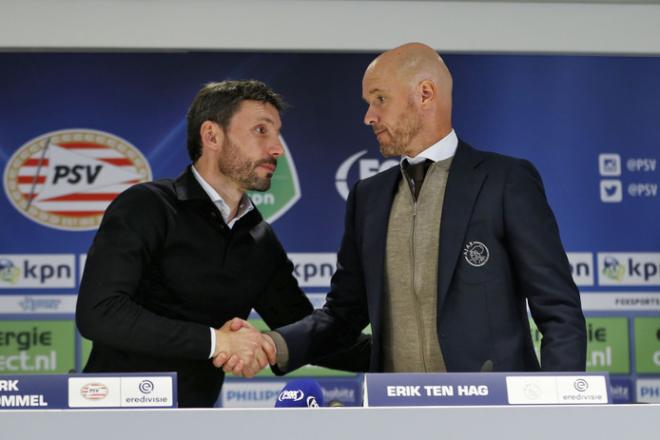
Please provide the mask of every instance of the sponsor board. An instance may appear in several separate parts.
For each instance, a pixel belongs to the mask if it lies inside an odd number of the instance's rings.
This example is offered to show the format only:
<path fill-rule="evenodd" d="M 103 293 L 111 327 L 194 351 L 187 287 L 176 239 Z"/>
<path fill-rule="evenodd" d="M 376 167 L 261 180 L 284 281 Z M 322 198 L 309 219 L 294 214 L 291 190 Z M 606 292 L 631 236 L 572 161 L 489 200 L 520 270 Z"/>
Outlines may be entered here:
<path fill-rule="evenodd" d="M 118 377 L 103 377 L 88 376 L 84 377 L 71 377 L 68 381 L 68 403 L 69 407 L 74 408 L 102 407 L 119 407 L 121 404 L 121 379 Z"/>
<path fill-rule="evenodd" d="M 169 407 L 174 406 L 173 393 L 173 377 L 166 377 L 139 376 L 141 377 L 121 377 L 121 407 Z"/>
<path fill-rule="evenodd" d="M 286 383 L 283 381 L 266 381 L 260 380 L 242 381 L 226 380 L 222 388 L 220 402 L 215 406 L 220 406 L 226 408 L 273 408 L 278 395 Z"/>
<path fill-rule="evenodd" d="M 577 286 L 594 286 L 594 280 L 593 254 L 589 252 L 568 252 L 567 255 L 570 266 L 572 276 L 574 281 Z"/>
<path fill-rule="evenodd" d="M 279 137 L 284 150 L 284 155 L 277 159 L 277 168 L 271 179 L 271 187 L 266 191 L 249 191 L 248 195 L 254 204 L 267 222 L 272 223 L 278 219 L 292 207 L 301 198 L 301 191 L 297 173 L 293 158 L 283 137 Z"/>
<path fill-rule="evenodd" d="M 656 171 L 657 167 L 657 159 L 653 158 L 645 157 L 637 157 L 633 158 L 628 158 L 626 161 L 626 167 L 629 172 L 646 173 L 651 173 Z"/>
<path fill-rule="evenodd" d="M 602 153 L 598 155 L 599 168 L 599 172 L 601 176 L 621 176 L 621 158 L 619 154 L 615 153 Z"/>
<path fill-rule="evenodd" d="M 596 372 L 606 372 L 618 374 L 628 374 L 630 371 L 629 336 L 628 319 L 620 317 L 608 317 L 604 318 L 596 317 L 586 317 L 587 337 L 587 371 Z"/>
<path fill-rule="evenodd" d="M 321 308 L 325 304 L 326 298 L 326 293 L 308 293 L 306 294 L 312 305 L 315 309 Z"/>
<path fill-rule="evenodd" d="M 635 362 L 637 373 L 648 374 L 660 374 L 660 317 L 636 317 L 634 320 Z"/>
<path fill-rule="evenodd" d="M 330 286 L 330 280 L 336 269 L 337 259 L 336 253 L 289 253 L 288 256 L 294 266 L 294 271 L 293 273 L 301 287 L 322 287 L 326 288 Z"/>
<path fill-rule="evenodd" d="M 637 379 L 636 384 L 636 402 L 641 403 L 653 403 L 660 404 L 660 379 Z"/>
<path fill-rule="evenodd" d="M 605 372 L 619 374 L 628 374 L 630 370 L 629 339 L 628 323 L 627 318 L 617 317 L 602 318 L 598 317 L 586 317 L 587 343 L 587 372 Z M 542 340 L 542 335 L 531 317 L 529 321 L 532 337 L 532 341 L 537 358 L 540 359 L 540 348 Z"/>
<path fill-rule="evenodd" d="M 625 377 L 614 377 L 610 376 L 610 394 L 612 399 L 612 403 L 618 404 L 629 403 L 633 403 L 633 391 L 631 383 L 629 378 Z"/>
<path fill-rule="evenodd" d="M 81 368 L 84 368 L 88 360 L 91 353 L 92 348 L 93 344 L 92 341 L 85 338 L 79 335 L 80 341 L 80 364 Z"/>
<path fill-rule="evenodd" d="M 75 256 L 71 254 L 0 254 L 0 289 L 35 288 L 73 288 L 75 284 Z"/>
<path fill-rule="evenodd" d="M 623 198 L 623 189 L 621 180 L 608 179 L 600 180 L 600 196 L 601 202 L 606 203 L 618 203 L 622 202 Z"/>
<path fill-rule="evenodd" d="M 345 200 L 347 199 L 350 189 L 356 181 L 375 175 L 394 166 L 399 166 L 399 161 L 394 159 L 370 158 L 364 157 L 368 150 L 362 150 L 353 154 L 343 161 L 338 168 L 335 175 L 335 187 L 340 196 Z"/>
<path fill-rule="evenodd" d="M 22 214 L 31 220 L 48 227 L 72 231 L 91 230 L 97 228 L 107 207 L 117 195 L 135 183 L 151 180 L 152 176 L 149 164 L 138 148 L 118 136 L 102 131 L 83 128 L 61 130 L 40 135 L 19 147 L 7 163 L 3 179 L 5 191 L 12 205 Z"/>
<path fill-rule="evenodd" d="M 353 379 L 329 379 L 325 378 L 318 381 L 322 389 L 323 397 L 323 401 L 326 406 L 362 406 L 362 384 L 363 380 L 360 376 Z"/>
<path fill-rule="evenodd" d="M 660 286 L 660 253 L 629 253 L 614 252 L 610 253 L 597 253 L 598 281 L 600 286 Z"/>
<path fill-rule="evenodd" d="M 87 254 L 80 254 L 79 257 L 78 269 L 80 270 L 78 271 L 79 277 L 79 281 L 81 281 L 84 271 L 84 269 L 86 261 Z"/>
<path fill-rule="evenodd" d="M 581 302 L 583 311 L 660 311 L 660 292 L 586 292 L 581 294 Z"/>
<path fill-rule="evenodd" d="M 533 376 L 510 376 L 506 378 L 508 402 L 512 404 L 608 404 L 608 385 L 604 376 L 547 376 L 535 375 Z"/>
<path fill-rule="evenodd" d="M 76 305 L 77 295 L 72 294 L 68 295 L 0 295 L 0 314 L 74 314 Z"/>
<path fill-rule="evenodd" d="M 0 321 L 0 374 L 21 374 L 66 373 L 75 368 L 74 323 L 70 321 Z"/>

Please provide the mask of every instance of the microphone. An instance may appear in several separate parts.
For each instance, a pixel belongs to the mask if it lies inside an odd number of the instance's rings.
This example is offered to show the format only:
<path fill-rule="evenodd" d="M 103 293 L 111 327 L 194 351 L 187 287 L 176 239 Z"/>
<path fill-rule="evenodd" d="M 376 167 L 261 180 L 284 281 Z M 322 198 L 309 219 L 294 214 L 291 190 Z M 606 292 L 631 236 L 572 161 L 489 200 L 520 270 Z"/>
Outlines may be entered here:
<path fill-rule="evenodd" d="M 317 408 L 323 406 L 323 392 L 318 382 L 310 379 L 299 379 L 288 382 L 278 396 L 275 405 L 276 408 L 294 407 L 302 407 Z"/>
<path fill-rule="evenodd" d="M 339 407 L 345 407 L 345 404 L 341 401 L 337 399 L 332 399 L 334 400 L 329 401 L 327 405 L 327 406 L 332 408 Z"/>
<path fill-rule="evenodd" d="M 484 363 L 481 367 L 480 372 L 484 373 L 485 372 L 493 372 L 494 366 L 493 361 L 489 359 L 484 362 Z"/>

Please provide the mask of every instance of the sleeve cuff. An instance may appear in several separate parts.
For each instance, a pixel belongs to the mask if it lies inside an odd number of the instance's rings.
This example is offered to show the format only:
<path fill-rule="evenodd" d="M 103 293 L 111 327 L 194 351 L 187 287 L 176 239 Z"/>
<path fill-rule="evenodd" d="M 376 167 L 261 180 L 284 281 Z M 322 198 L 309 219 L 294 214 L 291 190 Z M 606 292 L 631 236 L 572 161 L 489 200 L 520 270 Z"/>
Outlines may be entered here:
<path fill-rule="evenodd" d="M 282 371 L 286 371 L 289 359 L 289 353 L 287 344 L 285 340 L 282 335 L 274 331 L 270 331 L 265 333 L 270 336 L 273 340 L 275 344 L 276 348 L 276 362 L 278 369 Z"/>
<path fill-rule="evenodd" d="M 209 360 L 210 359 L 212 358 L 215 351 L 216 342 L 216 338 L 215 329 L 211 327 L 208 328 L 210 328 L 211 336 L 211 348 L 209 356 Z"/>

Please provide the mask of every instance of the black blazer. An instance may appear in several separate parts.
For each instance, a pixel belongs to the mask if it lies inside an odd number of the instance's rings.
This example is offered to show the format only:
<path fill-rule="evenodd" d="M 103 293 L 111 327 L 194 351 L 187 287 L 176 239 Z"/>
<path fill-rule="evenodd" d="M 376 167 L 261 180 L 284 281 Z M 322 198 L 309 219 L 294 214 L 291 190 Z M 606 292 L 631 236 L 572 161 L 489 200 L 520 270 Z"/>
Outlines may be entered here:
<path fill-rule="evenodd" d="M 213 406 L 224 378 L 222 370 L 214 368 L 209 358 L 211 347 L 210 327 L 217 328 L 233 317 L 247 318 L 253 307 L 272 328 L 298 321 L 314 309 L 292 276 L 293 266 L 271 228 L 255 209 L 239 220 L 230 231 L 217 209 L 188 168 L 179 178 L 135 185 L 116 198 L 108 208 L 87 257 L 77 304 L 76 320 L 80 333 L 93 341 L 93 348 L 84 372 L 177 371 L 179 406 Z M 359 359 L 353 358 L 350 362 L 336 365 L 359 370 Z M 368 355 L 368 347 L 363 346 L 360 353 Z"/>
<path fill-rule="evenodd" d="M 437 332 L 448 371 L 479 371 L 489 359 L 497 371 L 584 370 L 586 359 L 586 334 L 579 293 L 572 279 L 566 255 L 561 243 L 555 218 L 546 200 L 540 176 L 529 162 L 492 153 L 481 152 L 460 141 L 449 172 L 441 220 L 437 296 Z M 373 334 L 370 370 L 381 370 L 381 311 L 385 280 L 384 272 L 387 226 L 391 205 L 401 174 L 398 166 L 356 183 L 348 199 L 344 234 L 338 257 L 338 264 L 324 308 L 299 322 L 278 329 L 288 343 L 290 354 L 288 369 L 293 369 L 315 358 L 331 347 L 349 343 L 365 325 L 371 323 Z M 533 350 L 526 306 L 526 302 L 543 337 L 540 366 Z M 488 258 L 484 265 L 475 264 L 468 252 L 478 241 L 488 249 Z"/>

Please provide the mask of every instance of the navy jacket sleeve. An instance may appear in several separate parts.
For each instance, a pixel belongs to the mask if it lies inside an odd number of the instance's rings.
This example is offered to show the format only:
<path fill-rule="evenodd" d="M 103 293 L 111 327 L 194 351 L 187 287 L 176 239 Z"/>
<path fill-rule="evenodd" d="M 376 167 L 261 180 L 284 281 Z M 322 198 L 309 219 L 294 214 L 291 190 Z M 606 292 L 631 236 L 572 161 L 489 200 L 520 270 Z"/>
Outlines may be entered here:
<path fill-rule="evenodd" d="M 572 279 L 568 261 L 562 245 L 556 220 L 547 202 L 539 174 L 532 164 L 520 159 L 510 170 L 504 190 L 504 224 L 508 247 L 519 289 L 526 296 L 532 316 L 542 335 L 541 356 L 541 369 L 547 371 L 584 371 L 586 360 L 586 335 L 584 318 L 581 308 L 579 293 Z"/>
<path fill-rule="evenodd" d="M 295 323 L 276 329 L 284 338 L 289 348 L 288 372 L 308 363 L 314 363 L 330 353 L 349 347 L 358 342 L 357 351 L 364 360 L 362 371 L 367 369 L 368 352 L 365 348 L 365 339 L 359 339 L 362 330 L 369 323 L 363 276 L 357 243 L 355 226 L 356 194 L 357 185 L 348 196 L 344 234 L 337 258 L 337 269 L 331 280 L 331 288 L 323 308 L 316 310 L 310 315 Z"/>

